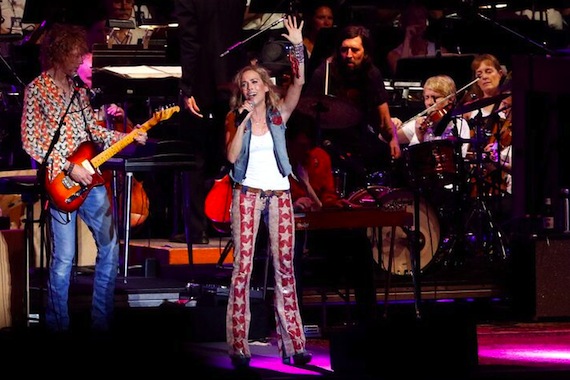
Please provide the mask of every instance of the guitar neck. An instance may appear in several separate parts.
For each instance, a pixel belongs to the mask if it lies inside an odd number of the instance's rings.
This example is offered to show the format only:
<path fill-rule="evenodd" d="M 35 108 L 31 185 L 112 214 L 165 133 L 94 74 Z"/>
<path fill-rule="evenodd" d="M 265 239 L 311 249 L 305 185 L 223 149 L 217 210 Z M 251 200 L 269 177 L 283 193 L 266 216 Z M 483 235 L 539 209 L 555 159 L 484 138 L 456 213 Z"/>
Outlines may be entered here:
<path fill-rule="evenodd" d="M 91 163 L 95 169 L 99 167 L 126 147 L 133 142 L 135 137 L 139 130 L 145 132 L 158 123 L 152 119 L 141 125 L 141 127 L 137 129 L 134 129 L 123 138 L 109 147 L 94 157 L 91 161 Z"/>

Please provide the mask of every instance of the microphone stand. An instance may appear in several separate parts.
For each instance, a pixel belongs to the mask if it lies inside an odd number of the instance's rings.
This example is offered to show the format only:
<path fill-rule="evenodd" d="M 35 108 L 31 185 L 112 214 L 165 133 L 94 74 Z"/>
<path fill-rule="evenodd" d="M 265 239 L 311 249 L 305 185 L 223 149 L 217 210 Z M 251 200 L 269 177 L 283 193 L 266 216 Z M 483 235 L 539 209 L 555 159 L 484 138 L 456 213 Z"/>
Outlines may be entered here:
<path fill-rule="evenodd" d="M 25 87 L 25 84 L 16 73 L 9 63 L 6 60 L 0 52 L 0 59 L 5 67 L 10 71 L 11 75 L 15 78 L 19 85 L 23 88 Z"/>
<path fill-rule="evenodd" d="M 545 53 L 551 55 L 555 53 L 555 52 L 543 45 L 515 31 L 484 15 L 478 12 L 475 14 L 480 18 L 504 30 L 509 33 L 526 42 L 537 47 Z"/>
<path fill-rule="evenodd" d="M 65 117 L 69 112 L 70 108 L 79 92 L 79 88 L 74 85 L 74 91 L 64 113 L 59 120 L 58 127 L 54 134 L 47 151 L 37 171 L 37 185 L 39 190 L 41 203 L 41 207 L 39 221 L 40 229 L 43 235 L 43 229 L 46 217 L 47 206 L 49 201 L 47 198 L 47 194 L 44 187 L 44 183 L 47 173 L 47 161 L 61 135 L 61 130 L 64 123 Z M 40 255 L 41 265 L 39 266 L 43 266 L 43 255 Z M 43 240 L 42 242 L 42 249 L 43 247 Z"/>
<path fill-rule="evenodd" d="M 269 25 L 259 30 L 259 31 L 245 39 L 236 43 L 228 48 L 226 51 L 220 54 L 220 58 L 224 57 L 236 48 L 247 42 L 257 36 L 285 20 L 286 17 L 282 17 L 280 18 Z"/>

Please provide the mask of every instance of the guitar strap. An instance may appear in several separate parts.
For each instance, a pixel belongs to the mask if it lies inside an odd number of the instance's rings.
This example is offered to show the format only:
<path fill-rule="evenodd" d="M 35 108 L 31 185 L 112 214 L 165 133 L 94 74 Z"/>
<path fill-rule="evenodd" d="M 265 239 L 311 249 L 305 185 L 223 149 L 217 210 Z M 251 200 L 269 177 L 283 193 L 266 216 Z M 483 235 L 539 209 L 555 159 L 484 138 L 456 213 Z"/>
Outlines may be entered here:
<path fill-rule="evenodd" d="M 91 141 L 94 141 L 91 130 L 88 128 L 88 124 L 86 116 L 84 110 L 86 107 L 82 107 L 81 102 L 81 98 L 78 97 L 80 109 L 84 122 L 85 129 Z M 87 105 L 90 106 L 90 105 L 91 104 Z"/>

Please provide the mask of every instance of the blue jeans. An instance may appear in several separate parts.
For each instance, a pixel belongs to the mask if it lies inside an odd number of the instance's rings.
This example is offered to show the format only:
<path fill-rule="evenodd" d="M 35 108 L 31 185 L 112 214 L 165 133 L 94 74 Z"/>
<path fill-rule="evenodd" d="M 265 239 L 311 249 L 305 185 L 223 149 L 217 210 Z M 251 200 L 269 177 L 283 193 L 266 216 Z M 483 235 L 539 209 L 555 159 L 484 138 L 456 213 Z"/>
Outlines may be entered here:
<path fill-rule="evenodd" d="M 67 331 L 70 327 L 70 320 L 68 306 L 68 299 L 71 273 L 75 255 L 77 214 L 86 223 L 93 235 L 96 244 L 97 250 L 93 288 L 91 314 L 91 328 L 98 331 L 104 331 L 109 330 L 114 309 L 114 297 L 115 283 L 118 270 L 119 248 L 117 230 L 113 220 L 112 208 L 104 185 L 92 188 L 84 202 L 77 211 L 68 213 L 50 207 L 51 223 L 52 252 L 49 271 L 48 294 L 46 313 L 46 325 L 49 331 Z"/>

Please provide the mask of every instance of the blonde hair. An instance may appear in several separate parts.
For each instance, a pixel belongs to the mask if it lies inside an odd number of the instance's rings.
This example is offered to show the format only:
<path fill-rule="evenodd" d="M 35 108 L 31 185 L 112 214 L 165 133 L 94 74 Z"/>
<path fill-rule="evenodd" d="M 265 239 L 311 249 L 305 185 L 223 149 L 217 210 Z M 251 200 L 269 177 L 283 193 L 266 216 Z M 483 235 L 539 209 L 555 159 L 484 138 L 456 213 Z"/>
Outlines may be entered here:
<path fill-rule="evenodd" d="M 452 94 L 456 94 L 456 86 L 454 80 L 450 76 L 446 75 L 436 75 L 428 78 L 424 84 L 424 90 L 429 89 L 438 93 L 446 97 Z M 451 96 L 449 100 L 453 102 L 455 100 L 455 96 Z"/>
<path fill-rule="evenodd" d="M 271 108 L 277 108 L 280 98 L 278 87 L 272 82 L 269 72 L 261 66 L 257 65 L 249 65 L 242 68 L 234 77 L 233 83 L 234 87 L 232 95 L 230 99 L 230 107 L 234 110 L 242 106 L 245 101 L 245 99 L 241 90 L 241 84 L 244 73 L 248 71 L 253 71 L 257 73 L 262 81 L 269 89 L 265 98 L 266 107 Z"/>

